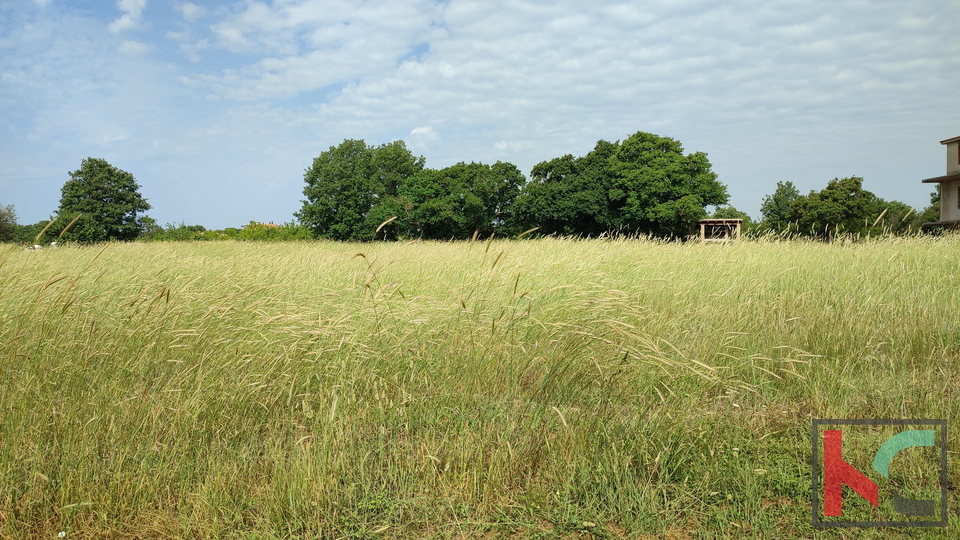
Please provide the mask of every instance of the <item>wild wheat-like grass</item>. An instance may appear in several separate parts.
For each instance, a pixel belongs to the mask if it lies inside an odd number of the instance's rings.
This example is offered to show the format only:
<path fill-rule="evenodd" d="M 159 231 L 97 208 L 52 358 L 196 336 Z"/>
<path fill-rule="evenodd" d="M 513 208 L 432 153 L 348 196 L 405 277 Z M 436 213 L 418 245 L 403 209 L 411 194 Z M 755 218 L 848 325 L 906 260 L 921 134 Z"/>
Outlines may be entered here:
<path fill-rule="evenodd" d="M 765 239 L 721 245 L 677 244 L 618 239 L 335 244 L 161 243 L 35 251 L 5 250 L 0 267 L 0 535 L 6 537 L 157 538 L 465 537 L 614 535 L 809 536 L 809 428 L 811 417 L 956 418 L 960 352 L 960 296 L 951 281 L 960 249 L 955 237 L 826 244 Z M 957 484 L 955 455 L 951 454 L 951 480 Z"/>

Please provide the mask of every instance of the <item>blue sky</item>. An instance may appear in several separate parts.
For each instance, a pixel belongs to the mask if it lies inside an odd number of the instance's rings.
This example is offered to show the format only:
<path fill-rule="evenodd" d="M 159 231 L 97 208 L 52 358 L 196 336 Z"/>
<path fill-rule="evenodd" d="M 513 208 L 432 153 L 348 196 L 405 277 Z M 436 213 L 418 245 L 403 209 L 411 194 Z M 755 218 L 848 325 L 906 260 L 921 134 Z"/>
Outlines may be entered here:
<path fill-rule="evenodd" d="M 49 217 L 57 208 L 62 185 L 85 157 L 101 157 L 135 176 L 159 223 L 183 222 L 217 228 L 242 225 L 251 220 L 286 222 L 301 205 L 304 171 L 319 153 L 351 137 L 376 145 L 401 138 L 434 169 L 465 161 L 511 161 L 527 174 L 536 163 L 566 154 L 583 155 L 600 139 L 615 141 L 642 130 L 681 140 L 687 152 L 705 151 L 736 206 L 758 218 L 761 199 L 780 181 L 793 181 L 802 192 L 823 188 L 832 177 L 863 176 L 867 190 L 920 208 L 928 204 L 930 187 L 919 180 L 945 173 L 945 151 L 938 141 L 960 134 L 960 2 L 949 0 L 876 1 L 816 0 L 721 1 L 663 0 L 636 2 L 421 0 L 211 2 L 3 0 L 0 17 L 0 205 L 14 204 L 21 224 Z"/>

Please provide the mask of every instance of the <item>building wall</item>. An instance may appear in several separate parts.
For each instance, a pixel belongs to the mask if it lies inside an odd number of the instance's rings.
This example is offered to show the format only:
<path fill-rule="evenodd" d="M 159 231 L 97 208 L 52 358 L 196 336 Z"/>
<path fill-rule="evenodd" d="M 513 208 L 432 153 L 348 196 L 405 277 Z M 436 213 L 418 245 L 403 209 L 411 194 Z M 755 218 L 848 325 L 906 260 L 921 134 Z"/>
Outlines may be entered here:
<path fill-rule="evenodd" d="M 946 181 L 941 183 L 941 198 L 940 221 L 956 220 L 960 220 L 960 208 L 957 207 L 960 205 L 960 193 L 957 192 L 960 190 L 960 177 L 956 180 Z"/>
<path fill-rule="evenodd" d="M 947 144 L 947 175 L 956 174 L 960 174 L 960 141 Z"/>

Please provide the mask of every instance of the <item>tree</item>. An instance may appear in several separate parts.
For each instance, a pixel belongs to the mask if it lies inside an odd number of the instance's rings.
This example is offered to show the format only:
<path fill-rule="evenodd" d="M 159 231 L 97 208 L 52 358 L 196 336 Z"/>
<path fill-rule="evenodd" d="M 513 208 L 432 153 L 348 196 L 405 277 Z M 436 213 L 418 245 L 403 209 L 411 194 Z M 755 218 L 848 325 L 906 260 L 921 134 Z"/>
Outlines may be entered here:
<path fill-rule="evenodd" d="M 440 239 L 469 238 L 476 232 L 485 237 L 496 232 L 509 233 L 514 203 L 525 180 L 523 175 L 515 165 L 498 161 L 493 166 L 480 163 L 461 163 L 439 170 L 426 169 L 406 180 L 401 188 L 399 202 L 400 221 L 408 228 L 409 234 L 427 239 Z"/>
<path fill-rule="evenodd" d="M 427 239 L 445 239 L 469 237 L 465 206 L 477 207 L 480 203 L 478 199 L 470 193 L 460 177 L 445 170 L 424 169 L 412 177 L 402 186 L 398 206 L 399 218 L 396 227 L 403 232 L 399 234 Z"/>
<path fill-rule="evenodd" d="M 788 181 L 786 182 L 778 182 L 774 194 L 765 196 L 761 205 L 761 225 L 765 228 L 774 230 L 779 232 L 788 229 L 790 225 L 789 217 L 790 207 L 800 194 L 792 182 Z"/>
<path fill-rule="evenodd" d="M 300 211 L 295 214 L 296 218 L 317 237 L 338 240 L 370 240 L 379 225 L 398 207 L 397 194 L 403 181 L 424 168 L 424 158 L 413 156 L 402 141 L 397 141 L 374 148 L 361 140 L 346 140 L 338 146 L 321 153 L 305 173 L 304 179 L 306 186 L 303 191 L 306 198 Z"/>
<path fill-rule="evenodd" d="M 509 163 L 498 162 L 493 165 L 459 163 L 441 170 L 425 169 L 423 157 L 414 157 L 401 140 L 373 148 L 360 140 L 345 140 L 340 146 L 333 147 L 316 158 L 311 168 L 306 171 L 303 207 L 295 217 L 316 236 L 337 240 L 371 240 L 375 232 L 378 238 L 420 237 L 430 239 L 470 238 L 475 230 L 485 235 L 504 230 L 512 223 L 512 206 L 525 180 L 517 167 Z"/>
<path fill-rule="evenodd" d="M 468 227 L 484 236 L 498 232 L 507 233 L 512 220 L 513 207 L 522 187 L 527 182 L 522 172 L 513 163 L 497 161 L 493 166 L 480 163 L 472 163 L 468 165 L 461 163 L 455 166 L 460 171 L 471 193 L 479 199 L 480 205 L 476 212 L 468 217 Z"/>
<path fill-rule="evenodd" d="M 616 144 L 601 140 L 587 156 L 576 158 L 570 154 L 537 164 L 531 171 L 531 179 L 518 197 L 514 209 L 514 218 L 520 230 L 539 227 L 538 234 L 555 234 L 581 236 L 596 236 L 616 228 L 616 224 L 610 214 L 610 177 L 608 173 L 608 162 L 618 148 Z"/>
<path fill-rule="evenodd" d="M 812 191 L 806 196 L 798 196 L 789 207 L 788 220 L 797 223 L 799 233 L 826 239 L 832 238 L 836 233 L 861 234 L 866 233 L 883 211 L 886 203 L 872 193 L 862 188 L 862 177 L 850 177 L 841 179 L 835 178 L 828 183 L 827 187 L 818 192 Z"/>
<path fill-rule="evenodd" d="M 241 240 L 266 241 L 278 242 L 282 241 L 309 240 L 311 237 L 310 231 L 302 225 L 294 223 L 285 223 L 281 225 L 270 223 L 266 224 L 252 221 L 247 225 L 242 228 L 236 237 Z M 203 237 L 204 232 L 201 231 L 199 236 Z"/>
<path fill-rule="evenodd" d="M 916 223 L 918 226 L 924 223 L 930 223 L 940 221 L 941 193 L 941 184 L 938 183 L 934 192 L 931 192 L 930 197 L 930 203 L 918 216 Z M 933 230 L 940 230 L 938 229 L 930 229 Z"/>
<path fill-rule="evenodd" d="M 718 181 L 705 154 L 701 152 L 685 155 L 681 144 L 673 139 L 639 131 L 622 142 L 599 141 L 593 151 L 581 158 L 567 156 L 539 164 L 532 171 L 532 180 L 516 203 L 517 220 L 525 227 L 539 226 L 541 233 L 578 234 L 588 236 L 617 231 L 647 234 L 660 237 L 683 237 L 690 233 L 698 220 L 706 216 L 705 207 L 725 204 L 728 198 L 725 186 Z"/>
<path fill-rule="evenodd" d="M 726 204 L 728 197 L 725 186 L 719 183 L 704 153 L 698 152 L 685 156 L 680 142 L 670 138 L 640 132 L 625 140 L 620 146 L 611 164 L 613 175 L 612 188 L 619 196 L 615 202 L 621 215 L 620 221 L 624 229 L 664 237 L 682 237 L 690 233 L 696 222 L 706 216 L 705 206 Z"/>
<path fill-rule="evenodd" d="M 887 234 L 898 235 L 910 234 L 916 232 L 920 225 L 917 221 L 917 213 L 914 208 L 900 201 L 887 201 L 877 198 L 880 214 L 872 220 L 868 232 L 873 235 Z"/>
<path fill-rule="evenodd" d="M 137 219 L 139 214 L 151 208 L 139 192 L 139 187 L 132 174 L 114 167 L 105 160 L 97 158 L 86 158 L 82 162 L 79 170 L 69 173 L 70 179 L 64 184 L 57 214 L 58 220 L 49 232 L 54 235 L 65 229 L 76 217 L 80 216 L 63 235 L 64 239 L 87 243 L 111 240 L 133 240 L 141 231 L 141 222 Z"/>
<path fill-rule="evenodd" d="M 38 237 L 50 221 L 46 220 L 34 224 L 24 225 L 20 225 L 16 228 L 11 240 L 18 243 L 31 244 L 38 240 Z"/>
<path fill-rule="evenodd" d="M 7 205 L 5 206 L 0 206 L 0 242 L 5 242 L 13 240 L 18 228 L 17 219 L 14 206 L 12 205 Z"/>
<path fill-rule="evenodd" d="M 160 226 L 151 218 L 147 218 L 141 221 L 146 221 L 144 233 L 140 238 L 147 241 L 188 241 L 204 239 L 203 234 L 206 230 L 205 226 L 199 225 L 187 225 L 183 222 L 177 223 L 168 223 L 164 226 Z"/>
<path fill-rule="evenodd" d="M 741 211 L 730 205 L 726 205 L 724 206 L 718 206 L 710 217 L 717 219 L 743 219 L 742 228 L 743 233 L 750 233 L 754 231 L 757 226 L 746 212 Z"/>
<path fill-rule="evenodd" d="M 138 221 L 138 226 L 140 230 L 139 238 L 145 240 L 153 240 L 160 236 L 164 233 L 164 229 L 159 225 L 155 219 L 147 215 L 142 215 Z"/>

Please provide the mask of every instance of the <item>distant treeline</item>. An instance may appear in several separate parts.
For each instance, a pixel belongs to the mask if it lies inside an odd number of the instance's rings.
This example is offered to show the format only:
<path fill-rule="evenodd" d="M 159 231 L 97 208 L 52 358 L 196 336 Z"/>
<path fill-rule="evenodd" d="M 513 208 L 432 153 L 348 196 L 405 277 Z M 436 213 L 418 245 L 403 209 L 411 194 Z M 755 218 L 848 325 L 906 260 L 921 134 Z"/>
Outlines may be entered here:
<path fill-rule="evenodd" d="M 920 212 L 899 201 L 887 201 L 862 188 L 862 177 L 835 178 L 823 189 L 802 196 L 791 182 L 778 182 L 775 192 L 763 198 L 759 222 L 728 204 L 728 194 L 702 151 L 684 155 L 682 145 L 673 139 L 639 131 L 621 142 L 599 141 L 585 157 L 564 156 L 536 164 L 528 182 L 513 163 L 461 163 L 439 170 L 426 168 L 422 157 L 414 157 L 401 140 L 375 147 L 351 139 L 318 155 L 306 173 L 303 205 L 295 218 L 316 237 L 340 240 L 401 239 L 459 239 L 493 234 L 510 237 L 535 229 L 534 235 L 572 235 L 589 238 L 604 235 L 638 235 L 662 238 L 685 238 L 696 231 L 696 222 L 707 217 L 744 219 L 744 234 L 816 237 L 826 239 L 842 235 L 914 234 L 921 230 L 921 223 L 938 220 L 939 192 L 931 193 L 931 205 Z"/>
<path fill-rule="evenodd" d="M 919 212 L 900 201 L 887 201 L 862 188 L 862 177 L 835 178 L 822 190 L 802 195 L 791 182 L 778 182 L 774 193 L 763 198 L 760 222 L 729 205 L 727 187 L 719 180 L 704 152 L 685 154 L 680 141 L 640 131 L 620 142 L 598 141 L 592 151 L 581 157 L 566 155 L 536 164 L 528 181 L 514 164 L 499 161 L 493 164 L 463 162 L 441 169 L 426 168 L 424 157 L 415 157 L 401 140 L 374 147 L 361 140 L 347 140 L 322 152 L 305 172 L 302 206 L 294 221 L 280 225 L 252 222 L 241 228 L 209 230 L 200 225 L 170 224 L 160 226 L 143 212 L 150 209 L 132 175 L 100 159 L 88 158 L 63 186 L 60 206 L 52 219 L 31 225 L 18 225 L 13 206 L 0 206 L 0 240 L 27 243 L 57 240 L 87 242 L 110 240 L 303 240 L 315 238 L 349 241 L 423 239 L 467 239 L 480 236 L 563 235 L 594 237 L 605 235 L 629 235 L 683 239 L 696 231 L 696 222 L 706 217 L 743 219 L 746 235 L 802 236 L 829 239 L 839 235 L 914 234 L 924 222 L 938 221 L 939 191 L 932 193 L 930 206 Z"/>
<path fill-rule="evenodd" d="M 422 157 L 414 157 L 401 140 L 375 147 L 358 140 L 349 140 L 320 154 L 306 173 L 303 206 L 295 217 L 317 237 L 340 240 L 401 239 L 458 239 L 489 235 L 512 236 L 536 228 L 536 235 L 552 234 L 594 236 L 614 232 L 676 238 L 686 236 L 698 220 L 707 216 L 706 207 L 727 203 L 727 188 L 719 182 L 704 152 L 685 155 L 679 141 L 639 131 L 622 142 L 599 141 L 592 152 L 578 158 L 568 155 L 537 164 L 528 183 L 518 168 L 511 163 L 461 163 L 439 170 L 426 168 Z"/>
<path fill-rule="evenodd" d="M 241 228 L 230 227 L 219 230 L 209 230 L 201 225 L 171 224 L 162 227 L 154 225 L 146 230 L 138 239 L 145 241 L 178 241 L 199 240 L 203 241 L 222 240 L 277 241 L 304 240 L 309 240 L 313 237 L 309 230 L 303 226 L 293 222 L 281 224 L 263 223 L 252 221 Z"/>

